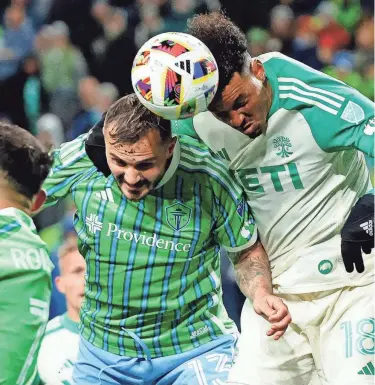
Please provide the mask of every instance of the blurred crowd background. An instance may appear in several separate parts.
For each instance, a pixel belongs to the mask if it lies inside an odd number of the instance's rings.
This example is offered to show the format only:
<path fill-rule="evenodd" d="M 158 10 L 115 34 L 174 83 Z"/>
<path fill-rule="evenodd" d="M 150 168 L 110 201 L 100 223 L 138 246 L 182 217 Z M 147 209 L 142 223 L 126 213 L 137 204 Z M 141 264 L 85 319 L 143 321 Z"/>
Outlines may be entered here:
<path fill-rule="evenodd" d="M 374 0 L 132 0 L 0 0 L 0 120 L 9 121 L 29 130 L 49 146 L 57 147 L 63 142 L 72 139 L 88 131 L 106 109 L 119 97 L 132 92 L 130 73 L 133 59 L 139 47 L 150 37 L 162 32 L 173 31 L 185 32 L 187 19 L 196 13 L 222 8 L 246 33 L 250 53 L 254 56 L 271 51 L 279 51 L 343 81 L 374 101 Z M 63 202 L 55 207 L 47 209 L 34 219 L 42 237 L 46 241 L 56 266 L 56 253 L 63 240 L 74 235 L 72 221 L 74 210 L 70 202 Z M 224 295 L 232 300 L 226 302 L 229 313 L 237 322 L 243 298 L 233 283 L 233 274 L 226 259 L 223 257 Z M 61 294 L 53 292 L 50 318 L 65 312 L 65 301 Z M 54 276 L 59 273 L 55 267 Z"/>

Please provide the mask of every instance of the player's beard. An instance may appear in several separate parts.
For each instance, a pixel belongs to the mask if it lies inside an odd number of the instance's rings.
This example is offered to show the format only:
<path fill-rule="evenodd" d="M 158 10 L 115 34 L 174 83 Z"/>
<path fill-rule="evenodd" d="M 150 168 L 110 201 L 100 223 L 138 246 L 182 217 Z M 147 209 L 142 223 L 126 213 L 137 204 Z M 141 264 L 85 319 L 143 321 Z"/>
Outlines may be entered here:
<path fill-rule="evenodd" d="M 139 197 L 137 197 L 134 193 L 135 197 L 133 198 L 126 198 L 132 201 L 138 201 L 143 198 L 151 192 L 159 183 L 163 176 L 164 175 L 160 175 L 156 180 L 152 181 L 146 180 L 148 179 L 143 179 L 139 181 L 134 185 L 130 186 L 126 183 L 125 179 L 124 174 L 122 174 L 116 177 L 116 181 L 119 187 L 123 194 L 124 194 L 123 190 L 123 186 L 126 186 L 128 190 L 132 191 L 130 190 L 133 188 L 140 192 Z"/>

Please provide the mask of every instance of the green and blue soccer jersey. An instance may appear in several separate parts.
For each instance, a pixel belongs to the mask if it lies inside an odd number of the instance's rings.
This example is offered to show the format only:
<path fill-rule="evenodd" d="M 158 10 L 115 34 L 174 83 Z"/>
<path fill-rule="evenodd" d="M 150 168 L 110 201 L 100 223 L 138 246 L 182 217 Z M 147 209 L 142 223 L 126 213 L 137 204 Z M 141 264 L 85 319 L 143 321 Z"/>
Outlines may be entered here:
<path fill-rule="evenodd" d="M 222 302 L 219 262 L 219 249 L 221 245 L 230 251 L 239 251 L 253 244 L 257 238 L 255 225 L 243 196 L 243 190 L 235 179 L 229 175 L 222 162 L 212 157 L 207 148 L 199 141 L 187 138 L 177 142 L 171 164 L 157 188 L 139 202 L 129 201 L 122 193 L 112 175 L 106 176 L 92 163 L 85 150 L 86 135 L 66 144 L 55 153 L 54 165 L 44 187 L 48 195 L 47 202 L 51 204 L 70 194 L 77 208 L 74 221 L 79 240 L 79 247 L 87 262 L 87 276 L 84 303 L 81 310 L 81 331 L 84 338 L 98 347 L 117 354 L 135 357 L 144 357 L 143 349 L 129 336 L 128 331 L 136 334 L 147 346 L 153 357 L 158 357 L 177 354 L 201 345 L 224 333 L 232 333 L 235 329 L 233 322 L 228 318 Z"/>
<path fill-rule="evenodd" d="M 269 116 L 267 132 L 255 139 L 251 139 L 214 118 L 209 112 L 199 114 L 193 119 L 174 122 L 174 131 L 180 134 L 189 133 L 193 125 L 197 134 L 227 165 L 234 173 L 244 188 L 258 227 L 261 240 L 270 258 L 274 284 L 284 292 L 311 292 L 349 285 L 363 284 L 372 280 L 373 272 L 373 256 L 365 256 L 366 270 L 364 274 L 348 275 L 341 260 L 340 241 L 340 231 L 353 205 L 370 188 L 369 177 L 363 153 L 374 158 L 374 104 L 354 89 L 345 84 L 278 53 L 271 53 L 260 56 L 273 92 L 273 100 Z"/>
<path fill-rule="evenodd" d="M 36 366 L 38 353 L 48 319 L 50 297 L 51 293 L 51 273 L 53 266 L 49 258 L 45 244 L 38 235 L 31 218 L 21 210 L 14 208 L 0 209 L 0 352 L 0 384 L 9 385 L 31 385 L 36 377 L 37 370 Z"/>

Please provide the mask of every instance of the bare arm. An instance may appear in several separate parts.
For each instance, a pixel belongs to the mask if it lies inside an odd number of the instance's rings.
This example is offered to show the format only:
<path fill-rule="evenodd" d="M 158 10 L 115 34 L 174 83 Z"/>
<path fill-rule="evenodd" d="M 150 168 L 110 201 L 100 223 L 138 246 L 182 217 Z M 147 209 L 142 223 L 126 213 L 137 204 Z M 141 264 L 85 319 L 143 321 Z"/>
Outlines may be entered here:
<path fill-rule="evenodd" d="M 254 297 L 262 295 L 271 295 L 273 291 L 272 288 L 272 280 L 270 266 L 268 257 L 261 243 L 258 240 L 253 246 L 248 249 L 244 250 L 238 254 L 237 258 L 230 257 L 234 264 L 236 275 L 236 280 L 240 289 L 247 298 L 254 299 Z"/>
<path fill-rule="evenodd" d="M 228 253 L 229 257 L 232 261 L 234 265 L 238 286 L 245 296 L 251 300 L 253 305 L 254 311 L 270 322 L 272 326 L 267 332 L 268 337 L 273 335 L 275 340 L 279 339 L 285 332 L 288 326 L 291 321 L 291 317 L 287 307 L 283 301 L 277 296 L 273 295 L 272 282 L 272 278 L 268 256 L 259 240 L 253 246 L 238 253 Z"/>

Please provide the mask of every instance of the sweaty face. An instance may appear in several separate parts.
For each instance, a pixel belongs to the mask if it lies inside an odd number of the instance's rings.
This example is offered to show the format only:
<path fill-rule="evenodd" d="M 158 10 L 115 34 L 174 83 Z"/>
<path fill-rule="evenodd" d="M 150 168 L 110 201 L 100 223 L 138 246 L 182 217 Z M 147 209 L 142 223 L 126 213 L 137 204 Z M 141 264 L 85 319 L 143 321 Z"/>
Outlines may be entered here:
<path fill-rule="evenodd" d="M 113 144 L 113 140 L 109 135 L 112 127 L 107 127 L 104 132 L 107 162 L 112 174 L 115 178 L 122 192 L 128 200 L 138 201 L 148 194 L 153 189 L 154 189 L 162 178 L 167 168 L 168 162 L 172 155 L 175 142 L 171 140 L 162 141 L 159 132 L 155 129 L 151 130 L 137 142 L 133 144 L 125 143 L 121 145 L 117 144 Z"/>
<path fill-rule="evenodd" d="M 259 61 L 254 64 L 252 62 L 252 71 L 247 70 L 240 74 L 236 72 L 227 86 L 223 89 L 221 101 L 211 110 L 218 119 L 252 138 L 254 138 L 267 131 L 267 117 L 272 101 L 272 92 L 270 86 L 265 81 L 265 75 L 263 67 Z"/>

